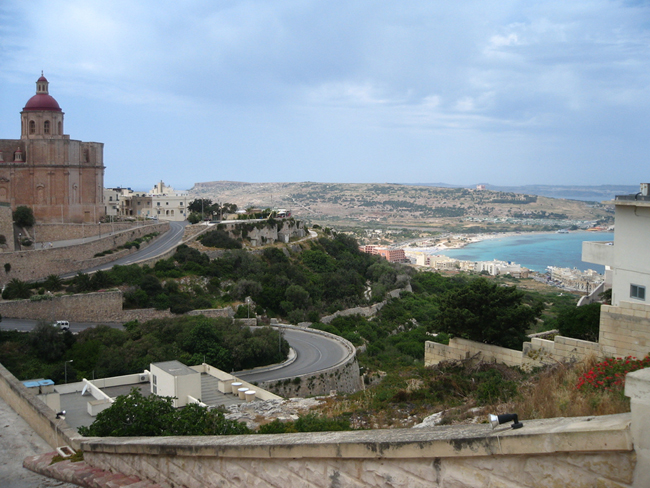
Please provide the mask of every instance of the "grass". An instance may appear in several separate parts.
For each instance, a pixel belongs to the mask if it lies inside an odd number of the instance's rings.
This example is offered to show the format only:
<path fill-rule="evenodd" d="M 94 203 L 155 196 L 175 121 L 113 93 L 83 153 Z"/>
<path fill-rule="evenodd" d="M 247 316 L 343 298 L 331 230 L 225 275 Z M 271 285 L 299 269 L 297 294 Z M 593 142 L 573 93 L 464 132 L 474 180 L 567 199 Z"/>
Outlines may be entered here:
<path fill-rule="evenodd" d="M 560 363 L 529 373 L 502 365 L 471 360 L 445 362 L 435 367 L 414 366 L 388 372 L 379 383 L 374 384 L 363 391 L 353 394 L 324 399 L 324 404 L 317 408 L 321 414 L 332 417 L 347 417 L 352 428 L 390 428 L 409 427 L 421 422 L 425 417 L 441 412 L 440 424 L 451 424 L 485 422 L 488 413 L 518 413 L 520 419 L 530 419 L 602 415 L 630 412 L 629 400 L 623 395 L 622 386 L 608 390 L 595 388 L 578 388 L 582 378 L 598 368 L 597 358 L 590 358 L 582 362 Z"/>

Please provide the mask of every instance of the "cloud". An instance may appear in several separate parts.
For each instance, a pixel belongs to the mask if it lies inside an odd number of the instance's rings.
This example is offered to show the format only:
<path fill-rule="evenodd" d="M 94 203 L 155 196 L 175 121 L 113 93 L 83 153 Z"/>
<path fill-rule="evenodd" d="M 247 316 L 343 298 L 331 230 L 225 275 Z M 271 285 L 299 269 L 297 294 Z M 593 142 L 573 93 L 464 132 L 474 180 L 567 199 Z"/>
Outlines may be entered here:
<path fill-rule="evenodd" d="M 590 140 L 611 141 L 605 153 L 615 155 L 614 145 L 625 145 L 633 160 L 649 149 L 640 138 L 638 127 L 647 127 L 650 81 L 648 3 L 595 0 L 487 1 L 386 3 L 367 0 L 328 2 L 322 0 L 246 1 L 110 1 L 65 0 L 60 2 L 7 0 L 0 7 L 0 92 L 22 94 L 43 68 L 69 113 L 85 123 L 77 130 L 82 134 L 99 118 L 82 112 L 92 106 L 106 121 L 98 137 L 128 152 L 125 135 L 156 126 L 157 135 L 147 132 L 140 139 L 140 147 L 172 170 L 178 164 L 170 154 L 180 154 L 190 139 L 220 142 L 220 147 L 201 146 L 205 160 L 293 161 L 294 168 L 307 158 L 322 169 L 330 156 L 346 161 L 337 175 L 351 181 L 369 177 L 360 161 L 369 153 L 386 163 L 387 180 L 399 181 L 401 176 L 389 162 L 405 159 L 412 162 L 403 167 L 425 168 L 432 148 L 426 138 L 442 146 L 435 152 L 460 172 L 457 181 L 488 161 L 500 161 L 491 174 L 510 179 L 514 167 L 534 165 L 547 155 L 579 168 L 576 175 L 594 171 Z M 476 156 L 446 145 L 453 143 L 476 149 Z M 252 173 L 264 179 L 275 174 L 263 168 Z M 620 176 L 630 178 L 639 172 L 630 165 Z M 607 173 L 604 161 L 596 169 L 597 178 Z M 257 140 L 258 152 L 246 146 Z M 298 144 L 291 136 L 299 133 L 303 139 Z M 537 153 L 526 157 L 526 146 Z M 313 155 L 306 140 L 314 143 Z M 319 180 L 317 173 L 306 179 Z"/>

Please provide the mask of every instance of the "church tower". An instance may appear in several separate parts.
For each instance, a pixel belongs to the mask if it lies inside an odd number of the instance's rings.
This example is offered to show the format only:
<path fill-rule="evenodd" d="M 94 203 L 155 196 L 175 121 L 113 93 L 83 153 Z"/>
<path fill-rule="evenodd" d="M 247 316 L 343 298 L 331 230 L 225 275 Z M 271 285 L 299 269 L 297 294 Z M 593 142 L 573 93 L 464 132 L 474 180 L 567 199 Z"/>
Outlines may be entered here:
<path fill-rule="evenodd" d="M 64 134 L 64 114 L 58 103 L 49 93 L 49 81 L 42 75 L 36 82 L 36 93 L 29 99 L 20 113 L 21 121 L 21 139 L 0 139 L 0 202 L 7 202 L 13 209 L 21 205 L 31 207 L 38 223 L 96 223 L 104 216 L 103 193 L 104 168 L 103 161 L 103 144 L 70 139 L 69 135 Z"/>
<path fill-rule="evenodd" d="M 42 139 L 63 138 L 63 123 L 64 115 L 58 103 L 49 93 L 49 82 L 41 73 L 41 77 L 36 81 L 36 94 L 28 100 L 21 114 L 21 139 Z"/>

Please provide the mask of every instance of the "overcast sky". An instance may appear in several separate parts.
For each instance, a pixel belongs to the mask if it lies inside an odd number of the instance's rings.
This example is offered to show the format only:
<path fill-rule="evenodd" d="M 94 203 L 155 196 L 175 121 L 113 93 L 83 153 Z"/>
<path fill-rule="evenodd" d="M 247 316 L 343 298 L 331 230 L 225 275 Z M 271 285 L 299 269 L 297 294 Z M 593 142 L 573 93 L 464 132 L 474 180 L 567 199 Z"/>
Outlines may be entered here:
<path fill-rule="evenodd" d="M 518 185 L 523 184 L 636 184 L 650 180 L 650 2 L 586 0 L 492 1 L 315 1 L 141 0 L 137 1 L 43 0 L 0 0 L 0 138 L 20 138 L 20 112 L 33 93 L 42 69 L 50 84 L 50 91 L 65 112 L 65 132 L 75 139 L 104 142 L 105 185 L 149 189 L 160 179 L 178 189 L 188 189 L 196 182 L 220 180 L 249 181 L 387 182 Z"/>

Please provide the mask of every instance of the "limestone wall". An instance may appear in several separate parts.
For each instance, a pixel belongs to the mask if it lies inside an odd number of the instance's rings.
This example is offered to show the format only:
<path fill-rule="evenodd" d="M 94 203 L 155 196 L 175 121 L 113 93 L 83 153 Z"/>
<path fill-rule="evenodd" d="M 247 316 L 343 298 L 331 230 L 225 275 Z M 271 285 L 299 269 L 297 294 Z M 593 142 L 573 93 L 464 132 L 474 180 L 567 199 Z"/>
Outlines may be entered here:
<path fill-rule="evenodd" d="M 107 236 L 100 239 L 72 246 L 47 249 L 39 249 L 37 244 L 34 249 L 21 251 L 0 253 L 0 282 L 0 286 L 15 278 L 25 281 L 34 281 L 42 279 L 51 274 L 65 274 L 107 263 L 131 252 L 135 252 L 135 247 L 130 251 L 123 251 L 106 256 L 95 258 L 94 255 L 103 251 L 115 248 L 135 239 L 154 232 L 164 233 L 169 229 L 169 223 L 152 224 Z M 4 266 L 8 262 L 11 266 L 10 272 L 6 272 Z"/>
<path fill-rule="evenodd" d="M 97 236 L 103 236 L 144 227 L 148 227 L 152 225 L 158 225 L 154 222 L 149 221 L 145 222 L 119 222 L 74 224 L 70 223 L 38 223 L 32 228 L 33 234 L 32 238 L 38 243 L 74 239 L 79 239 Z"/>
<path fill-rule="evenodd" d="M 513 430 L 506 426 L 494 431 L 489 425 L 448 426 L 425 429 L 406 429 L 240 436 L 137 438 L 125 440 L 115 438 L 89 439 L 82 443 L 85 461 L 97 467 L 148 478 L 164 487 L 184 486 L 190 488 L 262 486 L 277 487 L 445 487 L 449 488 L 508 487 L 630 487 L 644 466 L 637 466 L 630 429 L 630 413 L 610 416 L 525 421 L 521 430 Z"/>
<path fill-rule="evenodd" d="M 261 382 L 260 386 L 279 395 L 286 397 L 326 395 L 335 390 L 345 393 L 352 393 L 362 389 L 363 385 L 356 356 L 356 349 L 350 342 L 336 335 L 314 329 L 306 329 L 311 333 L 326 336 L 339 342 L 348 352 L 347 356 L 338 364 L 326 370 L 313 374 L 313 373 L 277 380 Z M 282 328 L 291 329 L 296 327 L 284 325 L 274 325 Z"/>
<path fill-rule="evenodd" d="M 10 205 L 7 203 L 0 202 L 0 235 L 4 236 L 5 240 L 5 244 L 0 244 L 0 252 L 5 251 L 5 252 L 14 250 L 14 239 L 13 217 Z"/>
<path fill-rule="evenodd" d="M 521 366 L 522 362 L 522 352 L 497 346 L 475 342 L 460 338 L 452 338 L 449 342 L 449 346 L 429 341 L 425 342 L 425 365 L 432 365 L 444 360 L 455 359 L 453 360 L 464 359 L 480 354 L 480 358 L 485 361 L 502 363 L 511 366 Z"/>
<path fill-rule="evenodd" d="M 622 357 L 633 356 L 641 359 L 650 352 L 650 306 L 641 303 L 625 302 L 621 301 L 619 306 L 602 305 L 601 310 L 601 315 L 599 341 L 604 356 L 617 356 Z"/>
<path fill-rule="evenodd" d="M 599 342 L 597 343 L 556 335 L 554 341 L 533 337 L 530 342 L 524 343 L 522 352 L 516 351 L 457 338 L 450 339 L 448 346 L 432 342 L 425 342 L 425 365 L 432 365 L 447 359 L 464 359 L 479 353 L 482 359 L 526 368 L 554 362 L 572 360 L 582 360 L 590 356 L 603 357 L 625 357 L 630 356 L 642 358 L 650 353 L 650 306 L 639 303 L 621 302 L 619 306 L 601 305 Z"/>
<path fill-rule="evenodd" d="M 78 322 L 121 323 L 136 320 L 143 322 L 154 319 L 177 317 L 168 310 L 144 309 L 131 309 L 123 310 L 123 295 L 120 290 L 103 292 L 54 296 L 50 299 L 35 301 L 28 300 L 0 301 L 0 316 L 8 318 L 19 318 L 50 321 L 59 320 L 66 320 Z M 187 315 L 204 315 L 210 317 L 231 317 L 235 314 L 229 306 L 224 309 L 211 309 L 191 311 Z"/>

